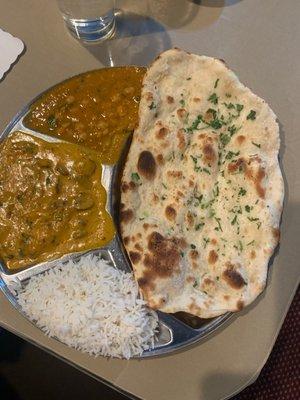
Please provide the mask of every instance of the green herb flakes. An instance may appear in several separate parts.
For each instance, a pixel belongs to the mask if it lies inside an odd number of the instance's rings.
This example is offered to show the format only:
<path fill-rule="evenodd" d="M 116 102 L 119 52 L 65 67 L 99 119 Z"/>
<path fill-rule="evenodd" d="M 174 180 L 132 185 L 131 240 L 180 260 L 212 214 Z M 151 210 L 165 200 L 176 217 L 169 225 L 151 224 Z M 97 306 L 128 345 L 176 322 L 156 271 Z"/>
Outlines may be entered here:
<path fill-rule="evenodd" d="M 195 230 L 198 231 L 206 224 L 204 222 L 200 222 L 202 223 L 198 223 L 195 227 Z"/>
<path fill-rule="evenodd" d="M 209 101 L 216 105 L 217 103 L 218 105 L 218 97 L 215 92 L 214 94 L 213 92 L 213 94 L 209 96 L 208 101 Z"/>
<path fill-rule="evenodd" d="M 139 183 L 140 179 L 140 177 L 138 173 L 132 173 L 131 176 L 131 180 L 136 183 Z"/>
<path fill-rule="evenodd" d="M 215 217 L 215 219 L 218 225 L 219 230 L 222 232 L 223 232 L 222 227 L 220 222 L 221 220 L 221 218 L 219 218 Z"/>
<path fill-rule="evenodd" d="M 238 196 L 245 196 L 245 195 L 247 192 L 242 186 L 239 190 Z"/>
<path fill-rule="evenodd" d="M 226 134 L 224 134 L 223 131 L 220 135 L 220 140 L 223 146 L 226 146 L 230 141 L 230 136 Z"/>
<path fill-rule="evenodd" d="M 231 226 L 232 225 L 236 224 L 237 220 L 237 216 L 236 214 L 231 222 Z"/>
<path fill-rule="evenodd" d="M 248 120 L 255 120 L 256 118 L 256 111 L 252 110 L 251 110 L 247 116 L 246 120 L 247 119 Z"/>
<path fill-rule="evenodd" d="M 210 241 L 210 239 L 208 238 L 203 238 L 204 244 L 204 250 L 207 246 L 207 245 Z"/>

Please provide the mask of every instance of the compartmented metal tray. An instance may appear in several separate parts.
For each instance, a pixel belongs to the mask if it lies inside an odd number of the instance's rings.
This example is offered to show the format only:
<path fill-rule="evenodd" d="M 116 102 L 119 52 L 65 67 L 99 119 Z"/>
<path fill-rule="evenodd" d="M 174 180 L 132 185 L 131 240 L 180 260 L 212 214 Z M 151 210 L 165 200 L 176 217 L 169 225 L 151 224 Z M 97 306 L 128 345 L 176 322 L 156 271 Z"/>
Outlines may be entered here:
<path fill-rule="evenodd" d="M 18 303 L 16 293 L 16 288 L 24 287 L 32 276 L 42 273 L 54 267 L 58 261 L 63 262 L 72 259 L 74 260 L 84 254 L 91 253 L 97 254 L 109 261 L 117 268 L 127 271 L 131 271 L 131 266 L 124 249 L 118 231 L 118 215 L 120 194 L 119 189 L 120 173 L 121 173 L 128 149 L 130 145 L 129 139 L 117 164 L 111 165 L 102 165 L 102 183 L 107 192 L 107 210 L 111 215 L 117 228 L 117 232 L 112 241 L 104 247 L 92 250 L 88 252 L 69 254 L 58 259 L 34 265 L 28 268 L 16 272 L 7 270 L 4 265 L 0 262 L 0 288 L 11 303 L 18 311 L 26 317 Z M 178 350 L 188 345 L 199 341 L 214 331 L 222 325 L 229 319 L 232 314 L 228 313 L 221 316 L 209 319 L 202 319 L 183 313 L 169 314 L 158 312 L 159 320 L 159 333 L 153 349 L 144 352 L 140 358 L 157 356 Z M 44 92 L 33 100 L 16 115 L 0 135 L 0 141 L 13 132 L 17 130 L 25 132 L 50 142 L 62 142 L 62 140 L 28 129 L 23 123 L 23 119 L 29 111 L 31 106 Z"/>

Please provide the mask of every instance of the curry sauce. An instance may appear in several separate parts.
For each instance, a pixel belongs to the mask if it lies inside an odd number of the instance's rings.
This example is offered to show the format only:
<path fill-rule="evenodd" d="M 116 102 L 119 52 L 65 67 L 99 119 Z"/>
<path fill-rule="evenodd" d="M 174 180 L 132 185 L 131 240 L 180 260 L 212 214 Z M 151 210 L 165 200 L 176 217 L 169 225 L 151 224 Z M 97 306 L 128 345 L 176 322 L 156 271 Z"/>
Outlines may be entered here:
<path fill-rule="evenodd" d="M 56 86 L 45 93 L 38 101 L 33 104 L 29 113 L 24 120 L 24 124 L 31 129 L 75 143 L 83 145 L 97 151 L 102 162 L 108 164 L 115 163 L 118 159 L 124 143 L 130 133 L 132 133 L 137 124 L 138 118 L 138 110 L 142 81 L 146 68 L 132 67 L 118 67 L 92 71 L 74 77 Z"/>
<path fill-rule="evenodd" d="M 53 259 L 68 253 L 82 251 L 103 246 L 111 240 L 115 231 L 112 219 L 105 209 L 106 203 L 106 192 L 101 183 L 101 166 L 99 156 L 94 152 L 70 143 L 50 143 L 43 140 L 21 132 L 14 132 L 0 144 L 0 256 L 9 269 L 17 269 L 31 264 Z"/>

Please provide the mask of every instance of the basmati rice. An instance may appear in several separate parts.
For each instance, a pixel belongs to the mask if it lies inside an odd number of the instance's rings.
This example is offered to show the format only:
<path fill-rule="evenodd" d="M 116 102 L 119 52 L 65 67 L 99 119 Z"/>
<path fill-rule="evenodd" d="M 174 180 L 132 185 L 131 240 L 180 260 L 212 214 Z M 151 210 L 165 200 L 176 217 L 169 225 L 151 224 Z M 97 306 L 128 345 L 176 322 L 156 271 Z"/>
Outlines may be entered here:
<path fill-rule="evenodd" d="M 158 321 L 157 314 L 147 308 L 144 301 L 139 297 L 137 285 L 131 273 L 126 273 L 115 268 L 97 255 L 84 255 L 78 261 L 59 264 L 45 273 L 32 277 L 26 286 L 18 292 L 18 301 L 26 315 L 40 327 L 49 337 L 55 337 L 67 345 L 96 356 L 101 355 L 128 359 L 133 356 L 140 355 L 143 351 L 153 347 Z"/>

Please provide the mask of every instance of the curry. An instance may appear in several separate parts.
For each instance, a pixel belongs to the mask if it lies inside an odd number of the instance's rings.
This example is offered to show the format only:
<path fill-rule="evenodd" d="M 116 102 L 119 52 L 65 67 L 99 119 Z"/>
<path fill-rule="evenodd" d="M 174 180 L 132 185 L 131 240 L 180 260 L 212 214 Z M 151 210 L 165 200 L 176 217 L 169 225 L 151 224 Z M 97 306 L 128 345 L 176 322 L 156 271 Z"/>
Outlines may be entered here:
<path fill-rule="evenodd" d="M 5 139 L 0 145 L 0 257 L 9 269 L 16 269 L 36 263 L 56 258 L 68 253 L 83 251 L 103 246 L 111 240 L 115 231 L 113 223 L 111 218 L 105 209 L 106 201 L 106 193 L 101 183 L 101 166 L 99 156 L 94 152 L 70 143 L 50 143 L 27 134 L 20 132 L 15 132 Z"/>
<path fill-rule="evenodd" d="M 133 132 L 138 120 L 138 110 L 142 81 L 146 68 L 130 67 L 118 67 L 98 70 L 76 76 L 56 86 L 45 93 L 38 101 L 33 104 L 29 113 L 24 120 L 24 124 L 31 129 L 75 143 L 83 145 L 97 151 L 102 162 L 108 164 L 115 163 L 118 159 L 123 146 L 128 136 Z"/>

